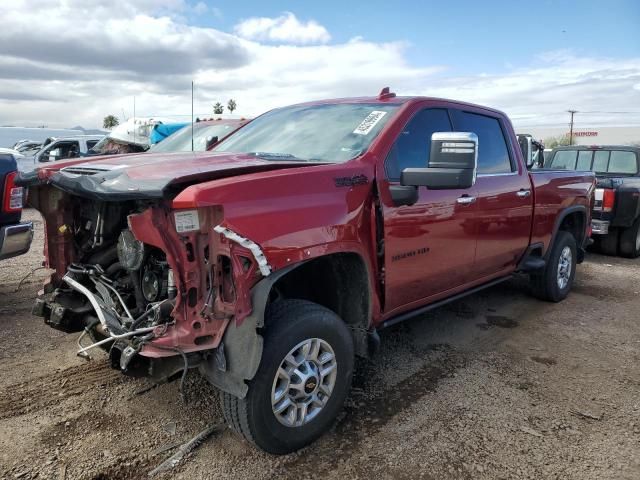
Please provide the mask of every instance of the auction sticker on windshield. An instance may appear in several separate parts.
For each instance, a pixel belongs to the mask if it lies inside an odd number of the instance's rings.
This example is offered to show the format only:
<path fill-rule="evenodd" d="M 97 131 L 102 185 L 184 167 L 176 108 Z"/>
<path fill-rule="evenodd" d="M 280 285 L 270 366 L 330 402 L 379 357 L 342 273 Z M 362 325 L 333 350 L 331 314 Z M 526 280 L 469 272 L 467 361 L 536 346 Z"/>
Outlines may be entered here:
<path fill-rule="evenodd" d="M 372 111 L 356 128 L 352 133 L 360 135 L 368 135 L 378 122 L 385 116 L 387 112 L 383 111 Z"/>
<path fill-rule="evenodd" d="M 183 211 L 174 213 L 175 218 L 175 222 L 176 230 L 179 233 L 197 230 L 199 230 L 200 226 L 199 222 L 198 213 L 196 210 L 191 210 L 187 211 Z"/>

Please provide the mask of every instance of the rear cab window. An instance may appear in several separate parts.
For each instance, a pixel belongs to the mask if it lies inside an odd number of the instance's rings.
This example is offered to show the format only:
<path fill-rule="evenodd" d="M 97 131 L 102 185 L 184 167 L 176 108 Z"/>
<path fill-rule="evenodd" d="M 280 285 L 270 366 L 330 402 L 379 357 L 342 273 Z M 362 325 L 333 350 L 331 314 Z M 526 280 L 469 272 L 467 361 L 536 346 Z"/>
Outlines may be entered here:
<path fill-rule="evenodd" d="M 607 169 L 607 173 L 634 174 L 638 174 L 638 168 L 636 154 L 630 151 L 612 150 L 610 154 L 608 167 Z"/>
<path fill-rule="evenodd" d="M 635 152 L 628 150 L 607 149 L 587 150 L 568 150 L 557 150 L 553 156 L 548 167 L 552 169 L 567 170 L 592 171 L 596 173 L 608 174 L 634 175 L 638 173 L 638 158 Z"/>
<path fill-rule="evenodd" d="M 554 169 L 565 170 L 575 170 L 577 157 L 577 150 L 558 150 L 555 154 L 549 167 Z"/>

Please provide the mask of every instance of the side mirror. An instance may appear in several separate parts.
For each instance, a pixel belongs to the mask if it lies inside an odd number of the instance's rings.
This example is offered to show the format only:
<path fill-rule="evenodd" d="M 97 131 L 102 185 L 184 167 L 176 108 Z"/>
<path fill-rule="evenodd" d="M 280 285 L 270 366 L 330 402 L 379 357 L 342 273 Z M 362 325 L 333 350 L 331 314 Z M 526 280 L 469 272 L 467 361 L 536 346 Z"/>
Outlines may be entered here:
<path fill-rule="evenodd" d="M 410 168 L 404 169 L 401 175 L 401 185 L 414 186 L 425 186 L 430 189 L 436 190 L 449 189 L 467 189 L 473 186 L 476 180 L 478 148 L 478 139 L 476 133 L 464 132 L 435 132 L 432 136 L 430 158 L 427 168 Z"/>
<path fill-rule="evenodd" d="M 218 143 L 219 137 L 217 136 L 211 136 L 206 138 L 206 145 L 205 150 L 209 150 L 211 147 L 217 143 Z"/>
<path fill-rule="evenodd" d="M 476 133 L 464 132 L 435 132 L 432 136 L 429 162 L 426 168 L 407 168 L 402 171 L 400 185 L 392 185 L 389 190 L 395 206 L 415 204 L 419 198 L 417 186 L 425 186 L 432 190 L 455 189 L 469 189 L 475 184 L 476 179 L 478 151 L 478 139 Z"/>
<path fill-rule="evenodd" d="M 523 156 L 527 169 L 531 169 L 536 162 L 537 156 L 537 148 L 534 144 L 533 139 L 531 135 L 523 134 L 518 134 L 517 137 Z"/>

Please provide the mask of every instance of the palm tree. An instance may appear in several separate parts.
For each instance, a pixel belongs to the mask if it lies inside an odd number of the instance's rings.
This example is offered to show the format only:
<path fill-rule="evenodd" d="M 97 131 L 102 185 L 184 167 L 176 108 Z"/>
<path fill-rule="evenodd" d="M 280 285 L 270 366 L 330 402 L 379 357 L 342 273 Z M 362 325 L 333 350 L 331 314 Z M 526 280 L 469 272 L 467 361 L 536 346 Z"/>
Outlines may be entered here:
<path fill-rule="evenodd" d="M 222 114 L 224 111 L 224 106 L 221 105 L 220 102 L 217 102 L 213 107 L 213 113 L 216 114 Z"/>
<path fill-rule="evenodd" d="M 119 125 L 119 121 L 117 117 L 113 115 L 107 115 L 103 120 L 103 128 L 107 129 L 111 129 L 118 125 Z"/>
<path fill-rule="evenodd" d="M 228 101 L 227 108 L 231 114 L 235 109 L 236 111 L 237 105 L 237 104 L 235 100 L 233 99 L 231 99 Z"/>

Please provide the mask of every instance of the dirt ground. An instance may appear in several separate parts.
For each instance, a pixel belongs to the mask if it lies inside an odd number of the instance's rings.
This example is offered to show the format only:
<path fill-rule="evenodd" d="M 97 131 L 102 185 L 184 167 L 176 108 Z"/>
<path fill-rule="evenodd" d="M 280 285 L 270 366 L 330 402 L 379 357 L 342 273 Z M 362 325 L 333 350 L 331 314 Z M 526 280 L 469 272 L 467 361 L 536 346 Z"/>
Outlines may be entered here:
<path fill-rule="evenodd" d="M 297 454 L 280 457 L 260 453 L 223 426 L 174 469 L 155 478 L 199 479 L 228 478 L 365 478 L 388 479 L 509 478 L 640 479 L 640 261 L 592 255 L 578 269 L 575 290 L 562 304 L 547 304 L 529 297 L 526 280 L 518 278 L 384 331 L 380 353 L 373 361 L 360 363 L 346 410 L 330 433 Z M 109 367 L 103 353 L 88 362 L 75 356 L 77 336 L 54 331 L 29 312 L 46 271 L 41 267 L 42 226 L 35 212 L 27 211 L 26 216 L 38 222 L 36 242 L 28 255 L 0 262 L 0 478 L 91 479 L 148 478 L 148 472 L 176 451 L 166 447 L 188 440 L 209 425 L 222 422 L 216 391 L 194 374 L 188 375 L 185 404 L 180 398 L 176 382 L 141 393 L 150 384 L 142 379 L 128 379 Z"/>

